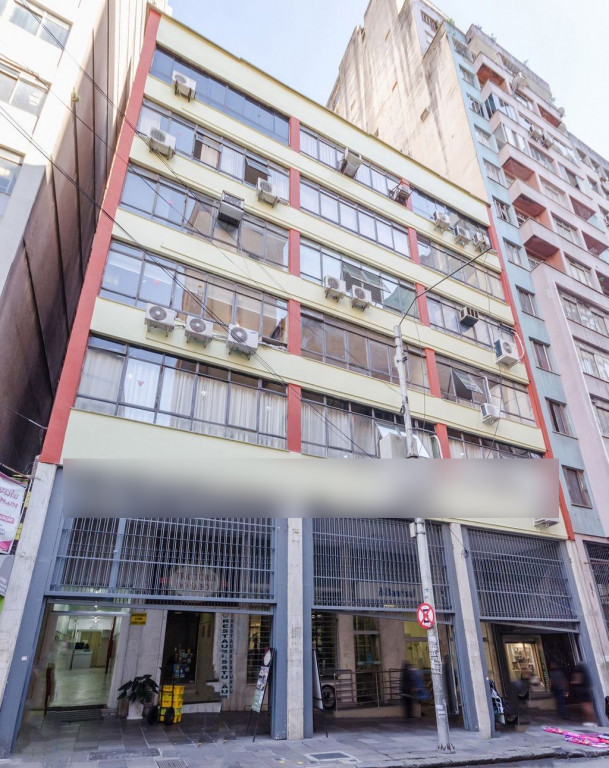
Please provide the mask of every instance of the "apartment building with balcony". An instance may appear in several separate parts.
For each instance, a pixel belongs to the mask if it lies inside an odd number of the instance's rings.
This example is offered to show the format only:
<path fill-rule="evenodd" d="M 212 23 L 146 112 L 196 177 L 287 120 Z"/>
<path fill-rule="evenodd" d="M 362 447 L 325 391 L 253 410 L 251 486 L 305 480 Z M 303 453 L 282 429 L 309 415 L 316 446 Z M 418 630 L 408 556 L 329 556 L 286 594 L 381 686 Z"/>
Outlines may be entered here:
<path fill-rule="evenodd" d="M 106 216 L 98 226 L 51 420 L 34 480 L 19 550 L 0 622 L 2 636 L 0 750 L 10 753 L 24 710 L 39 711 L 44 699 L 43 677 L 31 674 L 55 663 L 59 693 L 51 706 L 65 706 L 60 685 L 71 680 L 65 654 L 77 652 L 96 706 L 115 709 L 117 686 L 137 674 L 178 675 L 185 687 L 184 712 L 249 709 L 264 648 L 275 647 L 271 728 L 274 738 L 300 739 L 312 733 L 312 642 L 327 703 L 340 718 L 363 706 L 382 717 L 398 702 L 396 676 L 404 659 L 430 670 L 427 640 L 414 615 L 422 596 L 416 547 L 406 519 L 217 518 L 159 516 L 73 517 L 64 510 L 64 463 L 70 460 L 166 462 L 168 476 L 182 462 L 226 461 L 377 458 L 382 435 L 401 433 L 401 399 L 394 362 L 393 328 L 401 322 L 417 451 L 422 458 L 538 459 L 550 454 L 537 393 L 520 354 L 499 366 L 494 343 L 515 347 L 518 328 L 491 210 L 486 202 L 155 10 L 150 11 L 141 56 L 104 201 Z M 466 727 L 488 737 L 495 725 L 487 676 L 507 687 L 526 663 L 538 677 L 539 700 L 549 700 L 549 663 L 592 662 L 595 651 L 566 547 L 571 525 L 568 506 L 562 505 L 560 520 L 549 528 L 534 519 L 437 521 L 427 525 L 449 714 Z M 454 220 L 477 237 L 462 238 Z"/>
<path fill-rule="evenodd" d="M 580 574 L 582 594 L 589 602 L 589 613 L 596 616 L 597 657 L 601 667 L 609 649 L 606 624 L 607 534 L 609 521 L 604 500 L 607 494 L 606 409 L 607 282 L 608 278 L 607 161 L 569 133 L 547 83 L 477 27 L 461 33 L 440 9 L 428 3 L 373 0 L 366 11 L 364 27 L 356 29 L 345 53 L 328 106 L 453 181 L 466 184 L 488 200 L 519 324 L 520 342 L 524 343 L 543 413 L 548 444 L 561 465 L 561 500 L 567 509 L 574 531 L 572 560 Z"/>

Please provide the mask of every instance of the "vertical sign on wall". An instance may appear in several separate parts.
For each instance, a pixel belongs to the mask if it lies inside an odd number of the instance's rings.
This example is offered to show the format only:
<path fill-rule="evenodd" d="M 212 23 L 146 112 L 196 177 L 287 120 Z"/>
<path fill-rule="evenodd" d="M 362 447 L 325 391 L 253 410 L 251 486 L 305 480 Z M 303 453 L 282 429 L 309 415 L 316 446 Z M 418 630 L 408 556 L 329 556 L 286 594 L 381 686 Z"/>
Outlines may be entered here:
<path fill-rule="evenodd" d="M 19 525 L 22 507 L 26 491 L 26 486 L 16 482 L 0 472 L 0 554 L 7 554 L 9 553 Z"/>
<path fill-rule="evenodd" d="M 220 679 L 221 683 L 220 690 L 220 694 L 221 698 L 227 698 L 233 692 L 233 618 L 232 614 L 224 613 L 221 616 L 220 641 Z"/>

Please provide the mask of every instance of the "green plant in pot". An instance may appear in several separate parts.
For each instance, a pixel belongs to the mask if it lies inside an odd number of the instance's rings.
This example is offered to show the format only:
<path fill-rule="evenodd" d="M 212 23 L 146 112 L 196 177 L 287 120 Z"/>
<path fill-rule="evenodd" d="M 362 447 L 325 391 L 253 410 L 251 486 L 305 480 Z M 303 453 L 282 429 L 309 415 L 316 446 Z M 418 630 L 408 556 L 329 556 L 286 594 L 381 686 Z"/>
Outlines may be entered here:
<path fill-rule="evenodd" d="M 158 693 L 159 689 L 157 684 L 150 674 L 147 674 L 142 676 L 138 676 L 120 686 L 119 691 L 118 700 L 127 699 L 129 702 L 129 713 L 127 719 L 141 719 L 144 705 L 152 702 L 153 696 Z"/>

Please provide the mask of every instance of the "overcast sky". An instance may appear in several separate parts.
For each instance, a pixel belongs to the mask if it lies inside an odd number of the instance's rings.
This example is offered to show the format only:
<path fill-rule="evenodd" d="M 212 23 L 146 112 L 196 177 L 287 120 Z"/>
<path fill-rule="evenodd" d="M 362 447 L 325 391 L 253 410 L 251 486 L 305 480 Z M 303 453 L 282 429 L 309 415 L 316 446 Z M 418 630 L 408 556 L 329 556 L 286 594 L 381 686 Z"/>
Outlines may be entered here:
<path fill-rule="evenodd" d="M 442 0 L 437 0 L 435 5 L 443 10 L 465 32 L 471 23 L 479 24 L 486 33 L 495 35 L 500 44 L 549 82 L 558 106 L 565 106 L 567 127 L 582 140 L 609 160 L 609 45 L 606 40 L 609 23 L 609 0 Z M 368 0 L 216 0 L 170 0 L 175 17 L 232 53 L 252 63 L 310 98 L 325 104 L 334 82 L 342 54 L 356 25 L 362 23 Z"/>

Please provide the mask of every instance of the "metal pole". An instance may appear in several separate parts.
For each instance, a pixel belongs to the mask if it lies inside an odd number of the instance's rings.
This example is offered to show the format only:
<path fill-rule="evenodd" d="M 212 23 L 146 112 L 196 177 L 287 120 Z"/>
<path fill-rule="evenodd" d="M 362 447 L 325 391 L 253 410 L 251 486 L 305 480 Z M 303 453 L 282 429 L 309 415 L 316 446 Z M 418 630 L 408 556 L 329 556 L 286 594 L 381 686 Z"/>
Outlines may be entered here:
<path fill-rule="evenodd" d="M 428 646 L 430 659 L 438 740 L 438 749 L 446 751 L 455 751 L 450 739 L 443 666 L 437 627 L 435 622 L 433 627 L 427 631 Z M 413 437 L 412 423 L 409 405 L 406 378 L 406 367 L 407 355 L 404 349 L 400 324 L 394 327 L 396 349 L 395 362 L 398 372 L 402 402 L 402 408 L 406 438 L 406 450 L 407 458 L 417 458 Z M 431 568 L 425 520 L 418 518 L 415 521 L 415 528 L 421 580 L 423 601 L 429 603 L 435 611 L 435 604 Z"/>

